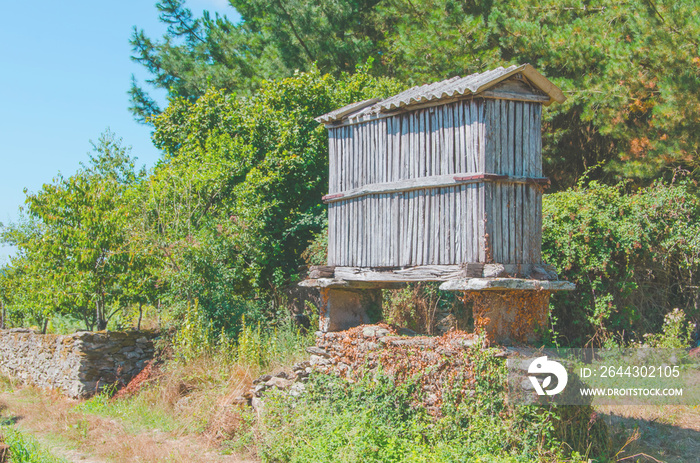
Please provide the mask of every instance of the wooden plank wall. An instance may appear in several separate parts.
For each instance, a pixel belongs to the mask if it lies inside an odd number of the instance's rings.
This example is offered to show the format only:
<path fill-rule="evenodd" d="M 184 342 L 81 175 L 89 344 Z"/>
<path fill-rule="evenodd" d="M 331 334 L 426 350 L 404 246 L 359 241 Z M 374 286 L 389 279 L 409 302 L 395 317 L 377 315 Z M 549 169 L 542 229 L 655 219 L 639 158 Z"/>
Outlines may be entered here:
<path fill-rule="evenodd" d="M 386 194 L 373 194 L 329 204 L 329 266 L 386 267 L 455 264 L 470 262 L 486 262 L 490 256 L 498 263 L 528 262 L 536 256 L 532 251 L 522 252 L 518 246 L 524 241 L 531 242 L 536 223 L 541 223 L 541 212 L 523 224 L 526 208 L 535 207 L 541 197 L 531 185 L 498 185 L 481 183 Z M 365 185 L 438 175 L 479 172 L 541 176 L 540 143 L 540 105 L 502 100 L 467 100 L 429 108 L 358 124 L 329 129 L 329 195 Z M 504 245 L 486 247 L 485 237 L 488 232 L 492 244 L 497 232 Z M 494 204 L 503 201 L 505 206 Z"/>
<path fill-rule="evenodd" d="M 494 182 L 487 185 L 487 228 L 490 238 L 490 251 L 493 262 L 504 263 L 541 263 L 542 195 L 540 188 L 533 184 L 518 184 Z M 530 103 L 493 99 L 487 101 L 486 130 L 490 135 L 488 139 L 485 159 L 487 171 L 503 175 L 530 177 L 542 177 L 541 144 L 541 105 Z"/>

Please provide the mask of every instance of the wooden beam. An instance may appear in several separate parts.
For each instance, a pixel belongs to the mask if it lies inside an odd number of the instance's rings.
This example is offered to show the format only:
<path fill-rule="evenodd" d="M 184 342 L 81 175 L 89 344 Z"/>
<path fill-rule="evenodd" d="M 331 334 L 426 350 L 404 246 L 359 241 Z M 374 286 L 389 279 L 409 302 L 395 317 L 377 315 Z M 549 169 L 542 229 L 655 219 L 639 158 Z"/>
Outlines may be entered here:
<path fill-rule="evenodd" d="M 440 285 L 440 290 L 453 291 L 508 291 L 512 290 L 555 291 L 570 291 L 575 289 L 575 285 L 567 281 L 559 281 L 537 280 L 509 278 L 470 278 L 472 279 L 451 280 Z"/>
<path fill-rule="evenodd" d="M 354 198 L 375 194 L 381 194 L 412 191 L 423 189 L 429 189 L 451 187 L 469 183 L 480 183 L 488 181 L 496 181 L 505 183 L 520 184 L 549 185 L 550 180 L 545 177 L 529 177 L 478 172 L 479 173 L 462 173 L 413 178 L 391 182 L 375 183 L 333 194 L 323 196 L 322 200 L 327 203 L 338 201 L 343 201 Z"/>
<path fill-rule="evenodd" d="M 406 284 L 402 282 L 368 281 L 350 281 L 333 278 L 320 278 L 318 279 L 309 279 L 299 282 L 298 285 L 302 287 L 328 288 L 347 289 L 402 289 Z"/>

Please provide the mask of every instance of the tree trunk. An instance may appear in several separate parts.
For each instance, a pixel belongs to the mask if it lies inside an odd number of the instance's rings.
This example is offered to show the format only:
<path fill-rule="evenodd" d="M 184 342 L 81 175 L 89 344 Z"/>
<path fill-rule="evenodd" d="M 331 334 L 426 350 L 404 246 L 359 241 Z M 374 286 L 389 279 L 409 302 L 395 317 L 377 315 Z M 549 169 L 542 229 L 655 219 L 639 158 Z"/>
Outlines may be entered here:
<path fill-rule="evenodd" d="M 139 302 L 139 316 L 137 325 L 137 329 L 139 332 L 141 328 L 142 314 L 142 307 L 143 303 L 141 302 Z"/>
<path fill-rule="evenodd" d="M 104 315 L 104 310 L 101 304 L 99 298 L 96 302 L 96 325 L 97 331 L 101 331 L 105 330 L 107 325 L 107 321 Z"/>

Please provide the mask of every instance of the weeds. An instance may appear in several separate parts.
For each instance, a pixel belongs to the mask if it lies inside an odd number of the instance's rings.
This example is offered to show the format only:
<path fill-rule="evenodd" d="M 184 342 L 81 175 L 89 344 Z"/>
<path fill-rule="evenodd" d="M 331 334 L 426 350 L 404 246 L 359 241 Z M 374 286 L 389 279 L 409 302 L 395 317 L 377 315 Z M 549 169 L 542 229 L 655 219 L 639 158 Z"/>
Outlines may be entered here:
<path fill-rule="evenodd" d="M 260 456 L 267 461 L 313 462 L 413 462 L 476 461 L 503 462 L 562 461 L 564 457 L 584 462 L 585 447 L 581 453 L 573 452 L 563 444 L 557 433 L 559 411 L 533 406 L 514 406 L 507 403 L 505 391 L 505 369 L 502 361 L 479 350 L 470 353 L 475 381 L 473 395 L 454 394 L 445 396 L 439 417 L 430 416 L 424 407 L 416 404 L 416 397 L 423 394 L 419 375 L 400 383 L 386 373 L 367 374 L 353 383 L 328 375 L 312 375 L 305 394 L 296 398 L 278 392 L 267 395 L 256 424 L 255 439 Z"/>
<path fill-rule="evenodd" d="M 25 435 L 13 427 L 3 427 L 2 432 L 4 437 L 4 441 L 10 448 L 11 463 L 67 463 L 67 461 L 59 458 L 40 446 L 36 440 L 30 437 Z"/>

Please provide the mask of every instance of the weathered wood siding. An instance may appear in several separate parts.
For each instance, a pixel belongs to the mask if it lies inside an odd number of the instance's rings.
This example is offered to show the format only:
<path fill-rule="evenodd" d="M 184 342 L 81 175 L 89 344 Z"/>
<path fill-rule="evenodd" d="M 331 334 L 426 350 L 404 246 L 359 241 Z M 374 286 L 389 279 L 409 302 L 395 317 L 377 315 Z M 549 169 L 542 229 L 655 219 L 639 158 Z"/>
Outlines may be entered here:
<path fill-rule="evenodd" d="M 465 100 L 329 129 L 330 172 L 329 195 L 343 193 L 369 185 L 392 183 L 380 193 L 364 193 L 329 203 L 329 266 L 388 267 L 459 264 L 473 262 L 540 263 L 541 195 L 539 188 L 533 184 L 504 182 L 440 183 L 438 176 L 485 173 L 524 177 L 541 177 L 541 104 L 494 99 Z M 423 186 L 433 179 L 437 186 L 418 188 L 406 187 L 406 182 L 423 178 Z M 393 186 L 405 191 L 392 191 Z"/>

